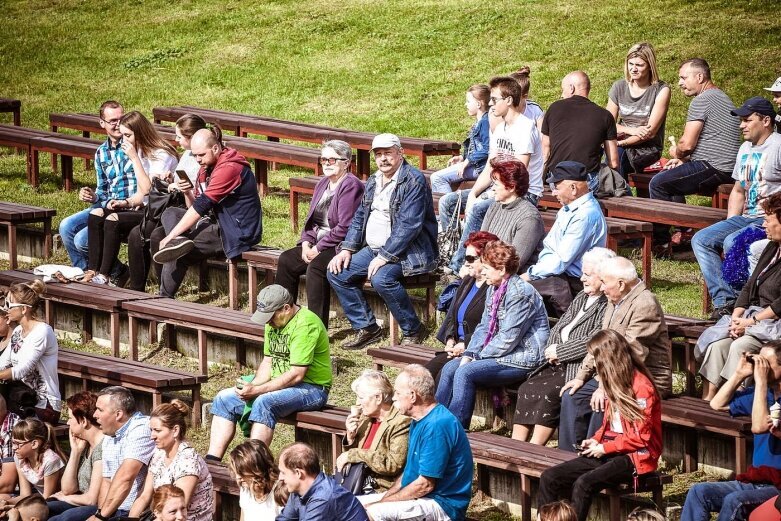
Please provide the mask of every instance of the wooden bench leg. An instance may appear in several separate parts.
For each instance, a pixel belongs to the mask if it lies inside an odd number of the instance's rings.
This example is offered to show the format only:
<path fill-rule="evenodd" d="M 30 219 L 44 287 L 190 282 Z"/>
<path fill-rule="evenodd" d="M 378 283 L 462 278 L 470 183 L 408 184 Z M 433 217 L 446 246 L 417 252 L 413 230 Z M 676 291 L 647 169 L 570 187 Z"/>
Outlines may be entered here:
<path fill-rule="evenodd" d="M 620 506 L 620 495 L 611 493 L 609 496 L 609 511 L 610 521 L 621 521 L 621 517 L 620 515 L 621 511 Z"/>
<path fill-rule="evenodd" d="M 213 491 L 214 507 L 214 515 L 213 519 L 216 521 L 223 521 L 222 496 L 221 492 Z"/>
<path fill-rule="evenodd" d="M 331 471 L 334 472 L 336 471 L 336 460 L 340 455 L 342 451 L 341 449 L 342 445 L 342 436 L 333 433 L 331 434 L 332 452 L 332 466 Z"/>
<path fill-rule="evenodd" d="M 137 338 L 138 328 L 138 323 L 136 318 L 132 316 L 128 316 L 129 324 L 129 332 L 130 360 L 134 361 L 138 361 L 138 342 Z"/>
<path fill-rule="evenodd" d="M 198 275 L 199 291 L 204 292 L 208 291 L 209 287 L 208 280 L 208 270 L 209 272 L 208 264 L 208 260 L 202 260 L 199 264 L 199 277 Z"/>
<path fill-rule="evenodd" d="M 157 322 L 153 321 L 149 321 L 149 329 L 148 333 L 149 339 L 150 344 L 154 343 L 158 343 L 158 335 L 157 326 L 158 326 Z"/>
<path fill-rule="evenodd" d="M 291 187 L 289 195 L 289 203 L 291 215 L 291 227 L 294 232 L 298 232 L 299 220 L 298 204 L 299 202 L 299 193 Z"/>
<path fill-rule="evenodd" d="M 110 331 L 112 351 L 114 357 L 120 357 L 120 317 L 119 312 L 115 311 L 110 314 Z"/>
<path fill-rule="evenodd" d="M 643 278 L 646 287 L 651 288 L 652 280 L 652 260 L 653 256 L 652 249 L 652 232 L 644 232 L 643 235 L 642 260 Z"/>
<path fill-rule="evenodd" d="M 745 472 L 747 467 L 746 440 L 745 436 L 741 435 L 735 439 L 736 459 L 736 474 L 740 474 Z"/>
<path fill-rule="evenodd" d="M 201 426 L 202 420 L 202 402 L 201 395 L 200 384 L 192 387 L 192 399 L 193 403 L 192 418 L 193 426 Z"/>
<path fill-rule="evenodd" d="M 29 182 L 31 186 L 35 187 L 39 187 L 39 174 L 40 170 L 39 161 L 39 152 L 31 147 L 29 155 L 31 163 L 30 164 L 30 175 Z"/>
<path fill-rule="evenodd" d="M 426 310 L 425 317 L 427 321 L 429 321 L 436 316 L 436 289 L 433 285 L 426 288 Z"/>
<path fill-rule="evenodd" d="M 390 340 L 390 345 L 394 346 L 399 344 L 399 339 L 397 323 L 389 309 L 388 312 L 388 317 Z"/>
<path fill-rule="evenodd" d="M 357 150 L 357 163 L 358 167 L 357 171 L 360 178 L 365 181 L 368 177 L 371 169 L 370 162 L 370 154 L 368 150 Z"/>
<path fill-rule="evenodd" d="M 521 491 L 521 495 L 520 499 L 521 503 L 521 515 L 522 521 L 532 521 L 531 508 L 531 482 L 529 477 L 525 475 L 520 475 Z"/>
<path fill-rule="evenodd" d="M 256 181 L 258 186 L 258 190 L 261 196 L 265 196 L 268 192 L 268 162 L 264 160 L 257 159 L 255 160 L 256 176 Z"/>
<path fill-rule="evenodd" d="M 61 155 L 62 169 L 62 177 L 64 185 L 64 190 L 69 193 L 72 189 L 73 183 L 73 158 L 69 156 Z"/>
<path fill-rule="evenodd" d="M 52 301 L 47 299 L 44 301 L 44 305 L 46 320 L 49 325 L 52 329 L 55 329 L 55 314 Z"/>
<path fill-rule="evenodd" d="M 32 148 L 28 145 L 26 152 L 26 179 L 28 184 L 32 186 Z"/>
<path fill-rule="evenodd" d="M 58 171 L 58 167 L 57 154 L 53 153 L 51 155 L 51 167 L 52 173 L 56 174 Z M 55 133 L 58 132 L 58 126 L 54 125 L 50 125 L 50 131 Z"/>
<path fill-rule="evenodd" d="M 43 223 L 44 241 L 44 257 L 47 258 L 51 257 L 53 248 L 53 244 L 51 228 L 51 218 L 45 218 Z"/>
<path fill-rule="evenodd" d="M 235 346 L 236 350 L 235 356 L 237 364 L 241 367 L 246 366 L 246 348 L 244 339 L 237 337 Z"/>
<path fill-rule="evenodd" d="M 427 157 L 425 153 L 426 152 L 421 152 L 419 156 L 419 168 L 421 171 L 427 169 Z"/>
<path fill-rule="evenodd" d="M 162 404 L 162 393 L 159 391 L 153 391 L 152 396 L 153 405 L 153 409 L 158 406 Z"/>
<path fill-rule="evenodd" d="M 687 474 L 698 470 L 698 450 L 697 437 L 698 435 L 696 431 L 692 429 L 686 429 L 684 435 L 684 470 Z"/>
<path fill-rule="evenodd" d="M 92 309 L 84 308 L 83 312 L 82 331 L 82 338 L 84 343 L 90 342 L 93 338 L 93 314 Z"/>
<path fill-rule="evenodd" d="M 11 269 L 15 269 L 18 267 L 17 250 L 17 246 L 16 225 L 10 222 L 6 224 L 7 230 L 7 234 L 8 236 L 7 241 L 9 260 Z"/>
<path fill-rule="evenodd" d="M 199 368 L 202 375 L 208 375 L 208 351 L 207 336 L 204 330 L 198 329 L 198 346 Z"/>
<path fill-rule="evenodd" d="M 84 161 L 84 165 L 85 171 L 89 171 L 91 167 L 89 158 L 85 158 Z M 86 138 L 90 138 L 90 132 L 88 131 L 82 131 L 82 136 Z"/>
<path fill-rule="evenodd" d="M 258 276 L 256 267 L 247 263 L 248 275 L 248 298 L 250 313 L 254 313 L 256 308 L 257 300 Z"/>
<path fill-rule="evenodd" d="M 658 486 L 653 489 L 652 494 L 652 499 L 654 503 L 658 510 L 664 512 L 663 507 L 663 486 Z"/>
<path fill-rule="evenodd" d="M 685 349 L 684 357 L 685 369 L 686 385 L 685 383 L 686 394 L 690 396 L 694 396 L 696 391 L 696 362 L 694 352 L 695 345 L 685 340 L 684 350 Z"/>
<path fill-rule="evenodd" d="M 280 141 L 281 140 L 277 137 L 273 136 L 267 136 L 266 141 L 279 143 Z M 270 169 L 275 172 L 278 168 L 278 165 L 275 161 L 270 164 Z"/>
<path fill-rule="evenodd" d="M 176 350 L 177 346 L 176 329 L 174 325 L 166 322 L 164 333 L 165 334 L 166 346 L 170 349 Z"/>
<path fill-rule="evenodd" d="M 238 310 L 239 306 L 238 301 L 238 287 L 239 283 L 238 276 L 238 261 L 228 259 L 228 264 L 229 295 L 229 305 L 231 310 Z"/>

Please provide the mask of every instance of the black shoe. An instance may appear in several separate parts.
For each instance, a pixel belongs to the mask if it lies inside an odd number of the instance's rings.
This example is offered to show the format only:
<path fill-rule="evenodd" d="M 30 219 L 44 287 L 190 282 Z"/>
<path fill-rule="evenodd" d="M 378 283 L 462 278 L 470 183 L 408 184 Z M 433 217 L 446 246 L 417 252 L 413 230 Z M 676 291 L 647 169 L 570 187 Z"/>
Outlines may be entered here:
<path fill-rule="evenodd" d="M 734 306 L 730 304 L 724 305 L 726 306 L 715 307 L 710 315 L 710 320 L 718 321 L 722 317 L 731 315 L 734 309 Z"/>
<path fill-rule="evenodd" d="M 360 329 L 355 337 L 350 341 L 342 344 L 342 349 L 349 350 L 359 350 L 366 346 L 376 342 L 380 340 L 382 336 L 382 330 L 379 326 L 375 325 L 373 330 L 370 328 Z"/>
<path fill-rule="evenodd" d="M 425 325 L 421 324 L 417 332 L 412 335 L 407 336 L 406 334 L 401 341 L 401 345 L 408 345 L 421 344 L 428 335 L 428 331 Z"/>
<path fill-rule="evenodd" d="M 110 285 L 120 288 L 124 288 L 127 284 L 129 280 L 130 276 L 129 267 L 124 263 L 120 265 L 119 273 L 114 277 L 110 278 Z"/>
<path fill-rule="evenodd" d="M 175 261 L 193 250 L 194 246 L 194 242 L 186 237 L 176 237 L 169 242 L 165 247 L 160 249 L 153 257 L 154 262 L 161 264 Z"/>

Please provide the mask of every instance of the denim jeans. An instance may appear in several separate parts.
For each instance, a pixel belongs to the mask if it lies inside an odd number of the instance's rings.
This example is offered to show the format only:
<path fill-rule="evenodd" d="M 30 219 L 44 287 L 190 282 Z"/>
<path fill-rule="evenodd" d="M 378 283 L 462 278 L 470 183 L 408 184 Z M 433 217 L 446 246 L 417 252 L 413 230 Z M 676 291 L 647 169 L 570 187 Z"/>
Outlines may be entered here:
<path fill-rule="evenodd" d="M 703 275 L 709 292 L 713 302 L 714 307 L 722 307 L 736 300 L 738 292 L 724 281 L 722 274 L 722 253 L 729 251 L 737 235 L 750 226 L 760 228 L 763 221 L 762 217 L 751 218 L 742 216 L 734 216 L 714 224 L 699 231 L 693 236 L 691 244 Z"/>
<path fill-rule="evenodd" d="M 711 482 L 694 484 L 689 490 L 681 513 L 681 521 L 709 521 L 711 512 L 718 512 L 718 521 L 729 521 L 746 520 L 751 510 L 755 507 L 778 494 L 778 490 L 772 485 L 759 485 L 734 481 L 726 482 Z"/>
<path fill-rule="evenodd" d="M 354 329 L 364 329 L 376 326 L 376 319 L 364 296 L 363 286 L 367 278 L 369 264 L 378 255 L 367 246 L 353 254 L 348 267 L 343 269 L 339 274 L 327 273 L 327 278 L 338 298 L 346 316 Z M 377 271 L 370 280 L 372 286 L 383 300 L 391 313 L 397 321 L 405 336 L 412 336 L 420 330 L 421 323 L 416 314 L 408 294 L 401 282 L 404 276 L 400 263 L 387 263 Z"/>
<path fill-rule="evenodd" d="M 457 163 L 453 165 L 445 168 L 434 173 L 430 176 L 432 192 L 447 193 L 453 192 L 452 188 L 450 183 L 460 181 L 470 181 L 477 178 L 475 171 L 474 166 L 470 165 L 465 168 L 463 177 L 458 177 L 458 171 L 461 163 Z"/>
<path fill-rule="evenodd" d="M 92 517 L 97 510 L 97 505 L 80 506 L 76 506 L 63 501 L 49 500 L 47 504 L 49 508 L 49 521 L 85 521 Z"/>
<path fill-rule="evenodd" d="M 438 211 L 439 227 L 440 231 L 447 229 L 450 226 L 459 198 L 461 199 L 462 211 L 465 207 L 470 190 L 466 189 L 448 193 L 440 197 L 438 204 Z"/>
<path fill-rule="evenodd" d="M 445 364 L 440 373 L 440 382 L 436 392 L 436 400 L 448 408 L 462 424 L 465 429 L 469 428 L 475 402 L 477 386 L 492 387 L 510 384 L 519 384 L 531 370 L 499 364 L 496 359 L 473 360 L 461 366 L 463 358 L 457 357 Z"/>
<path fill-rule="evenodd" d="M 87 226 L 90 213 L 97 205 L 92 206 L 65 218 L 60 222 L 59 231 L 63 244 L 69 256 L 73 266 L 86 270 L 88 263 L 88 233 Z"/>
<path fill-rule="evenodd" d="M 302 382 L 294 386 L 263 394 L 254 399 L 249 417 L 249 421 L 253 423 L 260 423 L 274 430 L 279 419 L 297 412 L 317 410 L 325 406 L 330 391 L 322 386 Z M 238 396 L 232 387 L 219 392 L 212 403 L 212 414 L 235 423 L 241 418 L 246 403 Z"/>
<path fill-rule="evenodd" d="M 575 452 L 574 444 L 579 444 L 587 438 L 590 430 L 590 423 L 593 413 L 590 403 L 591 397 L 598 387 L 598 383 L 593 377 L 571 396 L 568 389 L 562 396 L 559 429 L 559 448 L 566 451 Z"/>
<path fill-rule="evenodd" d="M 664 170 L 653 176 L 649 184 L 650 198 L 660 200 L 686 203 L 684 196 L 701 192 L 706 193 L 715 191 L 720 184 L 733 182 L 730 172 L 723 172 L 714 168 L 707 161 L 689 161 L 669 170 Z M 656 243 L 663 244 L 669 242 L 670 238 L 668 225 L 654 225 L 654 239 Z"/>

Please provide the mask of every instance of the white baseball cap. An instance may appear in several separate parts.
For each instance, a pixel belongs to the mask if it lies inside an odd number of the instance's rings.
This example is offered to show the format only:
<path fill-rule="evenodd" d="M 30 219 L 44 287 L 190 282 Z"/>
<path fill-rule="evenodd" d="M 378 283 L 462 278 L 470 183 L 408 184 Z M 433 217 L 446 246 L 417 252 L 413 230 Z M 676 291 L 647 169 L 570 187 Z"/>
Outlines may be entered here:
<path fill-rule="evenodd" d="M 396 135 L 388 133 L 383 133 L 385 134 L 380 134 L 374 137 L 372 144 L 372 150 L 380 148 L 390 148 L 394 147 L 401 148 L 401 144 L 399 139 Z"/>
<path fill-rule="evenodd" d="M 770 87 L 764 88 L 764 90 L 772 92 L 781 92 L 781 77 L 780 77 L 776 79 L 776 81 Z"/>

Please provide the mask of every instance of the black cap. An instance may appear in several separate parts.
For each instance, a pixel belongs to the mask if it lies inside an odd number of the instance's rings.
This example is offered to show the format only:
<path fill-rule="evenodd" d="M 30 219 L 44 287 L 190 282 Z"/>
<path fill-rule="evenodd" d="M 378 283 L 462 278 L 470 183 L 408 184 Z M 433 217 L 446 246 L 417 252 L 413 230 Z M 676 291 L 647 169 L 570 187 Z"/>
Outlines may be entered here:
<path fill-rule="evenodd" d="M 754 113 L 773 118 L 775 118 L 776 114 L 770 101 L 762 97 L 757 96 L 749 99 L 739 108 L 731 111 L 732 115 L 740 117 L 747 117 Z"/>
<path fill-rule="evenodd" d="M 557 183 L 564 180 L 581 181 L 588 181 L 588 173 L 584 164 L 576 161 L 562 161 L 552 168 L 547 178 L 546 182 L 551 183 Z"/>

